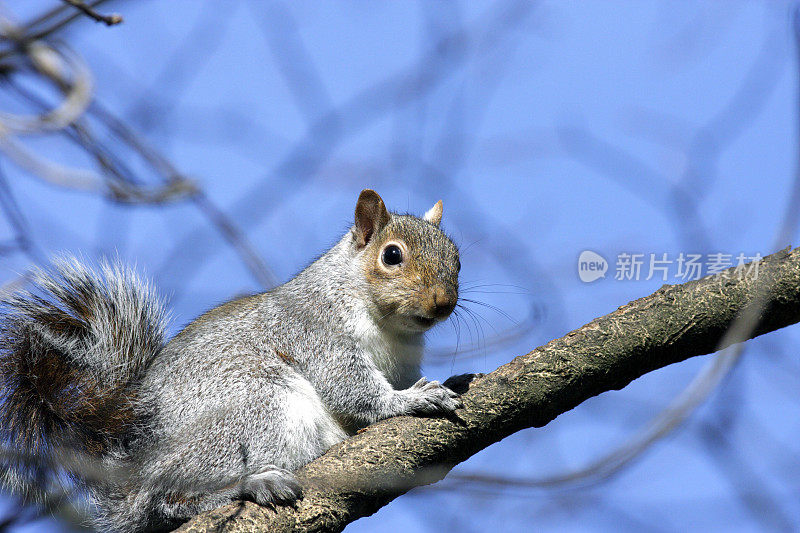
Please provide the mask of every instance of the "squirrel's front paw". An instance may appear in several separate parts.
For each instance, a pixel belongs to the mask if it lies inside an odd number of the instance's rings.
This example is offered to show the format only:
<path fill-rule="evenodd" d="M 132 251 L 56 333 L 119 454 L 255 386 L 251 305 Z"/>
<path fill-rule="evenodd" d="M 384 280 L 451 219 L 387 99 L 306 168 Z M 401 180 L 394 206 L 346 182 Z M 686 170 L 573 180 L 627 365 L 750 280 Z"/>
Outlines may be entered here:
<path fill-rule="evenodd" d="M 261 505 L 282 504 L 290 504 L 302 497 L 302 490 L 294 474 L 278 467 L 248 476 L 241 482 L 241 497 Z"/>
<path fill-rule="evenodd" d="M 429 381 L 423 377 L 412 386 L 404 391 L 408 396 L 410 405 L 409 414 L 448 414 L 452 413 L 457 409 L 463 406 L 458 394 L 436 381 Z"/>

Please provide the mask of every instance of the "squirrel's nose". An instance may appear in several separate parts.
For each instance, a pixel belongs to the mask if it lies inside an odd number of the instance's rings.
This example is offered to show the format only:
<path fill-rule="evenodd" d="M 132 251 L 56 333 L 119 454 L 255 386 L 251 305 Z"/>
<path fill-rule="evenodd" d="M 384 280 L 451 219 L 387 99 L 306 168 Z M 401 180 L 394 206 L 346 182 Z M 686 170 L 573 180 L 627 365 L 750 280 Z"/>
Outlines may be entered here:
<path fill-rule="evenodd" d="M 433 289 L 432 300 L 433 300 L 432 313 L 437 318 L 443 318 L 448 316 L 453 310 L 457 301 L 457 294 L 456 294 L 441 287 L 437 287 Z"/>

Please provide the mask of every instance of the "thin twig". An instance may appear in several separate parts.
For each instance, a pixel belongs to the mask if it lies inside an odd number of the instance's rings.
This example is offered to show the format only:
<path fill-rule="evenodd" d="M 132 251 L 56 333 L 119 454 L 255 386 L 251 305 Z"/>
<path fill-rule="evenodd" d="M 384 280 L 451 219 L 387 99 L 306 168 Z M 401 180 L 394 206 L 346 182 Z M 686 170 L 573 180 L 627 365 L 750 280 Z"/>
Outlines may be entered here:
<path fill-rule="evenodd" d="M 116 25 L 123 22 L 123 17 L 118 14 L 103 15 L 94 10 L 94 9 L 83 2 L 79 0 L 61 0 L 64 2 L 76 8 L 92 19 L 98 22 L 102 22 L 108 26 Z"/>

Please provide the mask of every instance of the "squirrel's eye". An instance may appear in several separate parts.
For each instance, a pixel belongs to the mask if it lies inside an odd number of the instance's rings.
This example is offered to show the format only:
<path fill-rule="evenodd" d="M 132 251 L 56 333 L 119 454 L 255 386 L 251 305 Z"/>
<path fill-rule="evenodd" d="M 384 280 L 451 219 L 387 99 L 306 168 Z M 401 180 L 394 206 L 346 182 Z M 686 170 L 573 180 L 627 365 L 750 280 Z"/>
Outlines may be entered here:
<path fill-rule="evenodd" d="M 382 256 L 382 260 L 385 265 L 391 266 L 398 265 L 402 262 L 403 258 L 402 250 L 396 245 L 388 245 L 383 251 Z"/>

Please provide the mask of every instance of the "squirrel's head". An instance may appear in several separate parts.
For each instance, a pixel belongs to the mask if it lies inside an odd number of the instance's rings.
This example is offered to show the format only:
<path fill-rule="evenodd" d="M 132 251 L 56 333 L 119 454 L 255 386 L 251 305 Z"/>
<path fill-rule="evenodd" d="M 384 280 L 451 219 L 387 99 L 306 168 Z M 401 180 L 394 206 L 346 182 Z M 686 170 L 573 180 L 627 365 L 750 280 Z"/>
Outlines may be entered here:
<path fill-rule="evenodd" d="M 372 190 L 366 189 L 359 196 L 355 211 L 355 225 L 352 231 L 356 253 L 364 260 L 361 264 L 374 306 L 379 314 L 380 321 L 398 331 L 421 333 L 447 318 L 456 306 L 458 295 L 459 253 L 455 244 L 439 228 L 443 210 L 442 201 L 437 202 L 422 218 L 388 212 L 380 196 Z"/>

